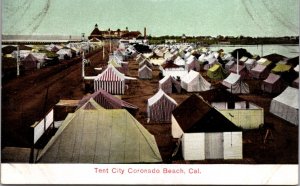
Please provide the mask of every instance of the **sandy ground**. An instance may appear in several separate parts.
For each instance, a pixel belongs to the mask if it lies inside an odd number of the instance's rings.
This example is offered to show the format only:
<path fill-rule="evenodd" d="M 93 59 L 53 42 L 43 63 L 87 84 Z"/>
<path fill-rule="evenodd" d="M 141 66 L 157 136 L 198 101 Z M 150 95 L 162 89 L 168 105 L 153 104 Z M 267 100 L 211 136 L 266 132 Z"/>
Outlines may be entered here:
<path fill-rule="evenodd" d="M 240 96 L 264 108 L 265 114 L 265 122 L 270 126 L 273 136 L 273 140 L 269 140 L 267 144 L 263 144 L 263 138 L 267 130 L 248 130 L 243 132 L 243 160 L 216 160 L 194 161 L 183 161 L 180 155 L 172 158 L 172 154 L 176 146 L 176 142 L 171 135 L 171 123 L 158 124 L 154 123 L 147 123 L 147 114 L 146 112 L 147 100 L 156 93 L 158 89 L 159 73 L 158 66 L 153 67 L 153 79 L 149 80 L 138 80 L 129 82 L 128 89 L 122 97 L 122 99 L 139 107 L 135 117 L 149 132 L 155 136 L 164 163 L 242 163 L 251 164 L 255 163 L 262 164 L 294 164 L 298 163 L 298 127 L 291 124 L 269 113 L 269 108 L 271 100 L 275 95 L 262 94 L 257 87 L 257 81 L 249 79 L 248 82 L 253 93 Z M 2 85 L 2 147 L 9 146 L 30 147 L 32 134 L 29 126 L 39 119 L 61 99 L 80 99 L 86 94 L 81 76 L 81 59 L 73 59 L 54 66 L 45 68 L 31 73 L 27 73 L 21 77 L 13 79 Z M 91 66 L 86 67 L 86 75 L 97 75 L 93 67 L 101 67 L 105 65 L 108 59 L 108 47 L 106 47 L 106 54 L 104 60 L 102 54 L 102 50 L 92 52 L 87 56 L 91 61 Z M 134 60 L 130 60 L 127 76 L 138 77 L 138 65 Z M 183 94 L 169 94 L 179 104 L 191 95 L 191 93 L 185 93 Z M 48 93 L 47 100 L 45 99 L 48 87 Z M 201 96 L 206 93 L 200 93 Z"/>

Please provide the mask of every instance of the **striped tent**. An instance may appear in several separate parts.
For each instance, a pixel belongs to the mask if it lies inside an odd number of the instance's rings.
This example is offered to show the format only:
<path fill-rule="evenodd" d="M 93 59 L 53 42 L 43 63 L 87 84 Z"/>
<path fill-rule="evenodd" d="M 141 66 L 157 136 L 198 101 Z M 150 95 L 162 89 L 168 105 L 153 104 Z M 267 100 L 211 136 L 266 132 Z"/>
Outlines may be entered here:
<path fill-rule="evenodd" d="M 166 76 L 162 79 L 159 82 L 159 88 L 163 90 L 165 93 L 169 94 L 175 92 L 175 91 L 179 93 L 181 92 L 181 87 L 180 82 L 176 81 L 172 76 L 168 75 Z"/>
<path fill-rule="evenodd" d="M 139 79 L 152 79 L 152 69 L 150 68 L 146 65 L 145 65 L 139 69 L 138 72 Z"/>
<path fill-rule="evenodd" d="M 134 113 L 138 108 L 138 107 L 134 105 L 120 99 L 115 96 L 112 95 L 100 88 L 99 89 L 97 92 L 95 92 L 92 94 L 85 96 L 80 100 L 78 104 L 77 109 L 81 108 L 86 103 L 92 98 L 102 107 L 106 109 L 125 109 L 129 111 L 130 113 Z"/>
<path fill-rule="evenodd" d="M 142 66 L 146 65 L 150 68 L 154 67 L 153 66 L 149 60 L 150 59 L 144 59 L 143 61 L 139 63 L 139 67 L 144 67 Z"/>
<path fill-rule="evenodd" d="M 170 122 L 171 122 L 171 115 L 172 111 L 176 108 L 177 104 L 175 100 L 170 97 L 166 94 L 164 92 L 162 89 L 158 89 L 160 90 L 152 97 L 148 99 L 147 110 L 148 117 L 151 122 L 161 123 Z"/>
<path fill-rule="evenodd" d="M 95 92 L 101 89 L 102 89 L 112 94 L 118 95 L 119 94 L 124 94 L 125 90 L 125 80 L 130 79 L 128 80 L 133 80 L 136 78 L 131 78 L 126 76 L 118 71 L 113 65 L 109 64 L 107 68 L 107 69 L 97 76 L 96 77 L 94 80 L 94 88 Z"/>

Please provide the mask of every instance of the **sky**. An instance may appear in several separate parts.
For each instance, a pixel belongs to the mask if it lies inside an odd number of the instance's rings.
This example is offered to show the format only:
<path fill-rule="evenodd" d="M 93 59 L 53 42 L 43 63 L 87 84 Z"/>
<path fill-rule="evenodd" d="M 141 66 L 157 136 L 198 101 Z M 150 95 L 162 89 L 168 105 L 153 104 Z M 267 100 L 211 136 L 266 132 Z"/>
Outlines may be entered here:
<path fill-rule="evenodd" d="M 299 35 L 299 0 L 2 0 L 2 34 L 9 35 L 81 35 L 81 33 L 90 34 L 97 22 L 101 31 L 109 28 L 113 30 L 119 29 L 123 30 L 127 27 L 133 31 L 139 30 L 142 34 L 145 26 L 148 35 L 157 36 L 168 35 L 209 36 L 216 36 L 220 35 L 227 36 L 250 36 L 254 37 L 269 36 L 273 37 L 280 36 L 295 36 Z"/>

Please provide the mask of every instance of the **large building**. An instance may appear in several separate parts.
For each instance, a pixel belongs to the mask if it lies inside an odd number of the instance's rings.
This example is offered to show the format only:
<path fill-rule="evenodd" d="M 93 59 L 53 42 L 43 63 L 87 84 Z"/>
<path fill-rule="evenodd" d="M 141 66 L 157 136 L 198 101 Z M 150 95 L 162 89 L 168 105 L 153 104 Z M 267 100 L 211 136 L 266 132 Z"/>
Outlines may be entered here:
<path fill-rule="evenodd" d="M 139 38 L 143 37 L 141 33 L 142 32 L 136 31 L 129 31 L 127 26 L 125 30 L 122 30 L 118 29 L 114 31 L 115 30 L 109 30 L 111 29 L 101 31 L 98 27 L 98 24 L 95 24 L 95 26 L 94 30 L 93 30 L 88 38 L 89 40 L 94 38 L 101 39 L 115 38 L 119 39 L 122 38 L 126 39 Z M 144 32 L 146 33 L 145 30 Z"/>

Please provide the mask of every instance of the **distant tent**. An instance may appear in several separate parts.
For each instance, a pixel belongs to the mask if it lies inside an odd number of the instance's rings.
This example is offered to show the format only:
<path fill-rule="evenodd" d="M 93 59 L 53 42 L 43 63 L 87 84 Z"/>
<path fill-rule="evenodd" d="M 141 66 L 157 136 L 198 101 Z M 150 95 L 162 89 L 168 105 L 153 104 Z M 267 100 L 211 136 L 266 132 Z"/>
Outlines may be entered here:
<path fill-rule="evenodd" d="M 139 80 L 140 79 L 152 79 L 152 69 L 150 68 L 146 65 L 142 66 L 138 71 Z"/>
<path fill-rule="evenodd" d="M 263 79 L 267 77 L 269 72 L 269 71 L 265 65 L 257 64 L 255 67 L 250 70 L 250 73 L 252 77 L 259 79 Z"/>
<path fill-rule="evenodd" d="M 264 66 L 268 66 L 272 64 L 272 62 L 265 58 L 260 58 L 257 62 L 257 64 L 264 65 Z"/>
<path fill-rule="evenodd" d="M 217 64 L 214 65 L 214 66 L 210 68 L 207 72 L 207 76 L 212 79 L 217 80 L 223 79 L 226 78 L 227 74 L 224 69 L 223 69 L 221 65 Z"/>
<path fill-rule="evenodd" d="M 179 105 L 172 113 L 172 134 L 173 138 L 181 138 L 182 146 L 182 152 L 184 160 L 193 160 L 216 159 L 242 159 L 243 155 L 242 150 L 243 143 L 241 130 L 218 111 L 196 95 L 192 95 Z"/>
<path fill-rule="evenodd" d="M 235 63 L 235 61 L 233 60 L 230 61 L 225 64 L 225 69 L 229 71 L 234 65 Z"/>
<path fill-rule="evenodd" d="M 138 62 L 136 63 L 139 63 L 143 61 L 145 58 L 146 60 L 145 56 L 142 55 L 144 54 L 138 54 L 137 57 L 136 61 Z"/>
<path fill-rule="evenodd" d="M 80 100 L 78 104 L 77 109 L 81 108 L 86 103 L 92 98 L 102 107 L 106 109 L 125 109 L 129 111 L 130 113 L 134 113 L 138 108 L 138 107 L 134 105 L 120 99 L 112 95 L 100 88 L 98 91 L 84 97 Z"/>
<path fill-rule="evenodd" d="M 268 77 L 262 82 L 262 86 L 261 87 L 264 92 L 273 93 L 281 93 L 283 91 L 284 85 L 280 76 L 272 73 L 270 73 Z"/>
<path fill-rule="evenodd" d="M 292 67 L 289 65 L 281 64 L 277 64 L 271 71 L 276 74 L 278 74 L 288 72 L 290 71 Z"/>
<path fill-rule="evenodd" d="M 237 73 L 243 77 L 243 78 L 247 76 L 248 74 L 247 69 L 246 71 L 246 66 L 244 65 L 239 64 L 237 67 L 237 64 L 235 64 L 228 70 L 232 73 L 238 74 Z"/>
<path fill-rule="evenodd" d="M 247 59 L 248 60 L 244 62 L 246 63 L 244 63 L 248 71 L 249 71 L 253 68 L 254 68 L 256 64 L 256 60 L 254 59 L 249 59 L 251 58 Z"/>
<path fill-rule="evenodd" d="M 169 94 L 175 92 L 176 92 L 180 93 L 181 91 L 181 86 L 179 82 L 174 79 L 174 78 L 169 75 L 166 76 L 162 79 L 159 81 L 159 88 L 163 90 L 165 93 Z"/>
<path fill-rule="evenodd" d="M 25 69 L 26 70 L 32 70 L 37 68 L 37 65 L 39 61 L 38 60 L 35 56 L 30 53 L 31 54 L 26 55 L 28 56 L 26 57 L 21 61 L 23 62 L 21 62 Z"/>
<path fill-rule="evenodd" d="M 186 68 L 188 71 L 192 70 L 199 71 L 200 69 L 200 64 L 195 56 L 191 55 L 186 59 Z"/>
<path fill-rule="evenodd" d="M 153 66 L 149 60 L 150 59 L 144 59 L 143 61 L 139 63 L 139 67 L 144 67 L 142 66 L 146 65 L 150 68 L 154 67 Z"/>
<path fill-rule="evenodd" d="M 272 99 L 270 107 L 270 113 L 271 113 L 293 124 L 298 125 L 299 123 L 299 112 L 298 114 L 299 106 L 298 99 L 299 91 L 298 89 L 290 87 L 287 87 L 281 94 L 276 97 Z"/>
<path fill-rule="evenodd" d="M 170 97 L 166 94 L 165 94 L 163 90 L 159 89 L 159 90 L 155 95 L 148 99 L 147 109 L 148 117 L 151 122 L 163 123 L 167 122 L 171 122 L 171 115 L 172 111 L 176 108 L 177 104 L 175 100 Z"/>
<path fill-rule="evenodd" d="M 191 70 L 188 74 L 183 77 L 181 81 L 181 87 L 187 91 L 188 92 L 197 92 L 209 90 L 211 89 L 211 84 L 202 77 L 198 72 Z"/>
<path fill-rule="evenodd" d="M 183 66 L 184 67 L 186 62 L 179 56 L 174 60 L 174 64 L 175 64 L 179 66 Z"/>
<path fill-rule="evenodd" d="M 53 137 L 39 154 L 37 158 L 37 163 L 121 163 L 152 163 L 163 162 L 154 136 L 147 131 L 137 120 L 124 109 L 105 109 L 101 107 L 92 99 L 84 105 L 74 113 L 69 114 Z M 87 104 L 93 105 L 94 109 L 84 109 Z"/>
<path fill-rule="evenodd" d="M 229 88 L 228 91 L 234 94 L 240 94 L 238 93 L 248 94 L 250 92 L 248 84 L 244 83 L 241 79 L 241 76 L 237 74 L 233 73 L 231 73 L 227 78 L 223 80 L 222 84 L 227 87 Z"/>
<path fill-rule="evenodd" d="M 238 62 L 241 62 L 243 65 L 248 59 L 248 57 L 244 56 L 238 60 L 240 61 Z"/>

